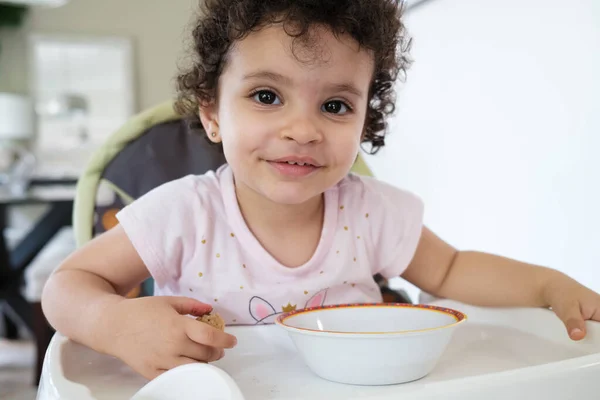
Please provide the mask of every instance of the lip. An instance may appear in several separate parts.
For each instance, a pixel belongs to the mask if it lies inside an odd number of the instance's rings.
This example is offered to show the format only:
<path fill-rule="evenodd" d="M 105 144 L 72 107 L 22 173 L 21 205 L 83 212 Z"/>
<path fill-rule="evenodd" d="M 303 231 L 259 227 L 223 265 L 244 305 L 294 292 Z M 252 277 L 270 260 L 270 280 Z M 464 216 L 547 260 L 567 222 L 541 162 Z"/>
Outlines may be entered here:
<path fill-rule="evenodd" d="M 304 163 L 303 165 L 295 164 L 291 164 L 287 162 L 283 161 L 282 162 L 268 161 L 267 163 L 280 175 L 278 176 L 284 177 L 287 179 L 299 179 L 306 178 L 314 174 L 321 169 L 321 167 L 317 167 L 308 163 Z"/>
<path fill-rule="evenodd" d="M 309 164 L 315 167 L 322 167 L 323 165 L 316 161 L 314 158 L 306 156 L 295 156 L 291 155 L 293 156 L 288 156 L 272 160 L 268 160 L 271 162 L 282 163 L 293 162 L 298 163 Z"/>

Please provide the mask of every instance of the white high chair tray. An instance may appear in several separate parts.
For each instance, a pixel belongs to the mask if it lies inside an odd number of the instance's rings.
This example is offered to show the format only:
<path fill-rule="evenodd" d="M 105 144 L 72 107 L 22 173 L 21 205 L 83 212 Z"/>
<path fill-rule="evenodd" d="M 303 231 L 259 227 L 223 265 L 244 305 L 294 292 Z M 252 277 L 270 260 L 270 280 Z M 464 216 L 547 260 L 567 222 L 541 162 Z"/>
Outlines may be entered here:
<path fill-rule="evenodd" d="M 246 400 L 293 399 L 407 399 L 430 400 L 528 399 L 565 400 L 577 398 L 599 398 L 600 387 L 600 323 L 587 323 L 588 337 L 580 342 L 573 342 L 567 337 L 564 327 L 552 312 L 539 309 L 494 309 L 473 307 L 444 299 L 433 304 L 457 309 L 467 314 L 470 319 L 458 329 L 439 363 L 430 375 L 418 381 L 401 385 L 370 387 L 345 385 L 329 382 L 315 376 L 303 363 L 286 333 L 276 326 L 234 327 L 227 330 L 237 336 L 239 344 L 222 360 L 213 364 L 232 377 Z M 39 400 L 69 399 L 80 400 L 96 399 L 100 400 L 129 399 L 148 383 L 118 360 L 100 354 L 70 341 L 58 333 L 54 338 L 47 353 L 38 396 Z M 191 379 L 183 374 L 178 382 L 176 370 L 169 372 L 179 392 L 193 393 L 199 399 L 204 399 L 201 379 Z"/>

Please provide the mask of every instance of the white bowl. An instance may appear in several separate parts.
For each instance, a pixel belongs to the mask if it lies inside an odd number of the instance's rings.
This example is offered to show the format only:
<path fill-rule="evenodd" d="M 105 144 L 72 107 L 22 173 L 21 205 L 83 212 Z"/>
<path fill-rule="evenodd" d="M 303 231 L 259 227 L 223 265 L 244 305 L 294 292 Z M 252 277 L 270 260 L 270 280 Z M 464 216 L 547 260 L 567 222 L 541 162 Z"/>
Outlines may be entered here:
<path fill-rule="evenodd" d="M 456 310 L 427 305 L 397 304 L 355 304 L 317 307 L 296 311 L 278 316 L 276 323 L 288 332 L 301 356 L 310 369 L 320 377 L 335 382 L 360 385 L 384 385 L 404 383 L 423 378 L 434 368 L 447 346 L 456 327 L 467 319 L 466 315 Z"/>

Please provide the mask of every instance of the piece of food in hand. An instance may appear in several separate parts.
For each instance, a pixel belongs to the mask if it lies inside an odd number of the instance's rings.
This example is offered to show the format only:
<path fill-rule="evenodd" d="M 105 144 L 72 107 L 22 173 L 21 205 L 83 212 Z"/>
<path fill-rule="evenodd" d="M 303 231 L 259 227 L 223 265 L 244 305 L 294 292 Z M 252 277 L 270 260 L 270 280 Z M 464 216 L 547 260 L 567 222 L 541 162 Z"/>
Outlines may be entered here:
<path fill-rule="evenodd" d="M 224 331 L 225 325 L 225 323 L 221 316 L 217 313 L 209 313 L 211 314 L 206 314 L 200 317 L 197 317 L 196 320 L 207 324 L 212 326 L 217 329 Z"/>

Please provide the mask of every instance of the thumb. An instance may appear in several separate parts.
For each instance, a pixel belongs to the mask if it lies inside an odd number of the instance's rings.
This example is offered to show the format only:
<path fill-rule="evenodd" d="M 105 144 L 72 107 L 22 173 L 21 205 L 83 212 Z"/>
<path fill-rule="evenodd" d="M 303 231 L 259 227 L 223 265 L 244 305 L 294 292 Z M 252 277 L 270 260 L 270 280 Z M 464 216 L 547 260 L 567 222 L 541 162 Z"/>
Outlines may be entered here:
<path fill-rule="evenodd" d="M 572 340 L 580 340 L 584 338 L 586 334 L 585 328 L 585 324 L 580 307 L 579 302 L 575 301 L 554 310 L 557 315 L 565 325 L 569 335 Z"/>
<path fill-rule="evenodd" d="M 212 306 L 191 298 L 183 297 L 166 297 L 167 302 L 181 315 L 186 315 L 201 316 L 210 313 L 212 310 Z"/>

